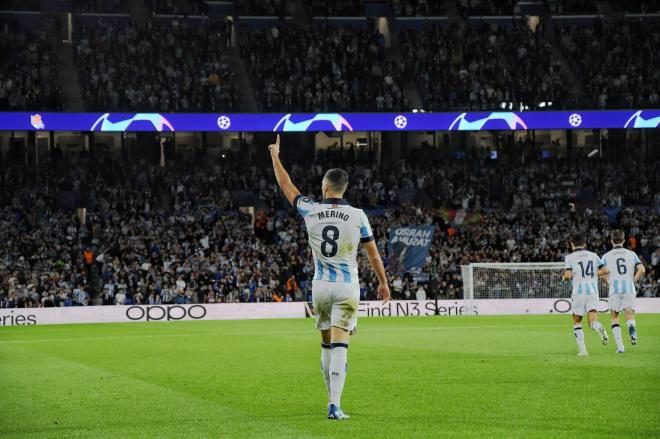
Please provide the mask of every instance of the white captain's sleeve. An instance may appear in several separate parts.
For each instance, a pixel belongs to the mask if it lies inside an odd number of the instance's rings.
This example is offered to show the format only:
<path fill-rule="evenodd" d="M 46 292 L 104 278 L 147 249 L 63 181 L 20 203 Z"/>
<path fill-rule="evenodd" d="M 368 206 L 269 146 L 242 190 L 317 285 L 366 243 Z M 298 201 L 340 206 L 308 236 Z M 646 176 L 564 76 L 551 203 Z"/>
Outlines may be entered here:
<path fill-rule="evenodd" d="M 302 195 L 298 195 L 294 200 L 294 206 L 299 214 L 304 218 L 309 214 L 309 213 L 318 203 L 311 199 Z"/>
<path fill-rule="evenodd" d="M 372 230 L 368 218 L 362 209 L 360 212 L 360 242 L 365 243 L 374 240 Z"/>
<path fill-rule="evenodd" d="M 564 266 L 565 270 L 572 270 L 573 269 L 571 261 L 570 254 L 565 256 L 565 262 Z"/>
<path fill-rule="evenodd" d="M 643 265 L 637 254 L 633 251 L 631 251 L 632 255 L 633 264 L 636 269 L 637 265 Z"/>

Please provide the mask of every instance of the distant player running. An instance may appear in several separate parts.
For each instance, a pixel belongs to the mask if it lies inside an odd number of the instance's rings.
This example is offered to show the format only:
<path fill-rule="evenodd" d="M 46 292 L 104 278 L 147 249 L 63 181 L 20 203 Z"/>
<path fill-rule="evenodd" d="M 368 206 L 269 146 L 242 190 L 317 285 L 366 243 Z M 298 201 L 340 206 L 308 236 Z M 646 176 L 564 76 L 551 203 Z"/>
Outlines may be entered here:
<path fill-rule="evenodd" d="M 348 174 L 340 169 L 329 169 L 322 180 L 323 200 L 319 203 L 302 196 L 279 160 L 280 138 L 278 134 L 276 143 L 269 146 L 276 178 L 284 195 L 304 219 L 315 264 L 315 274 L 312 285 L 312 296 L 316 319 L 316 327 L 321 333 L 321 366 L 328 393 L 328 419 L 349 419 L 340 408 L 340 400 L 345 380 L 347 367 L 347 352 L 350 333 L 356 326 L 358 314 L 359 291 L 357 253 L 359 242 L 365 244 L 368 259 L 379 280 L 378 294 L 386 303 L 391 297 L 383 264 L 373 237 L 368 218 L 362 210 L 349 206 L 343 196 L 348 184 Z"/>
<path fill-rule="evenodd" d="M 588 356 L 585 344 L 582 326 L 582 318 L 587 312 L 589 323 L 592 329 L 600 334 L 603 344 L 607 344 L 608 337 L 604 327 L 597 319 L 597 311 L 599 299 L 598 286 L 598 279 L 606 276 L 608 271 L 603 262 L 598 255 L 586 249 L 586 242 L 584 237 L 578 233 L 571 241 L 571 245 L 573 252 L 565 257 L 565 269 L 563 280 L 572 280 L 572 296 L 573 330 L 579 349 L 579 356 Z"/>
<path fill-rule="evenodd" d="M 614 230 L 611 234 L 612 249 L 603 256 L 603 260 L 609 271 L 609 302 L 612 319 L 612 330 L 617 346 L 617 353 L 623 353 L 624 349 L 619 322 L 619 312 L 624 312 L 632 345 L 637 344 L 637 333 L 635 319 L 635 307 L 636 292 L 635 285 L 645 273 L 645 269 L 635 252 L 623 248 L 626 234 L 621 230 Z"/>

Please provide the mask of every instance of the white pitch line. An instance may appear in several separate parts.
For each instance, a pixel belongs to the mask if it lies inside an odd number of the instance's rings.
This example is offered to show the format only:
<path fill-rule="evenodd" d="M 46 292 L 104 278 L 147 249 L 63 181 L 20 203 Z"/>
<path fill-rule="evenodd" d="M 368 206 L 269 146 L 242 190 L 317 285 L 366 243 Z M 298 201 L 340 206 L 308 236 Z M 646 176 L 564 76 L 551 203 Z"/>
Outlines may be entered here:
<path fill-rule="evenodd" d="M 281 335 L 311 333 L 317 331 L 310 329 L 304 330 L 272 331 L 228 332 L 171 334 L 143 335 L 112 336 L 106 337 L 54 338 L 42 339 L 0 340 L 0 344 L 38 343 L 57 342 L 69 342 L 88 341 L 111 340 L 138 339 L 163 338 L 184 337 L 221 336 L 272 335 L 270 334 Z M 358 333 L 371 332 L 385 332 L 441 330 L 485 329 L 537 328 L 562 327 L 566 325 L 529 325 L 525 326 L 515 325 L 485 325 L 483 326 L 454 326 L 422 327 L 384 328 L 368 328 L 358 329 Z"/>

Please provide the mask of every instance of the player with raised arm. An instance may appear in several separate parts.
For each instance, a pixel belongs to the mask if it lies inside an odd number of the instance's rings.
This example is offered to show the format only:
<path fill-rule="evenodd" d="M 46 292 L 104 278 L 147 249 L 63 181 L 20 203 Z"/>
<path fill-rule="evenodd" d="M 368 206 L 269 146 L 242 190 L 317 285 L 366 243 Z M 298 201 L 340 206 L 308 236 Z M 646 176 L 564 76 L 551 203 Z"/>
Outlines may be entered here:
<path fill-rule="evenodd" d="M 348 184 L 347 172 L 337 168 L 328 170 L 322 181 L 322 202 L 316 202 L 301 195 L 279 159 L 280 139 L 278 134 L 276 143 L 269 146 L 276 179 L 284 195 L 304 219 L 315 266 L 315 274 L 312 285 L 312 295 L 317 327 L 321 334 L 321 366 L 328 393 L 328 419 L 342 420 L 350 418 L 340 409 L 340 400 L 346 376 L 347 366 L 347 353 L 350 333 L 355 327 L 358 315 L 359 293 L 357 254 L 359 244 L 364 243 L 368 259 L 379 280 L 378 295 L 386 303 L 391 297 L 383 264 L 373 237 L 368 219 L 363 210 L 352 207 L 342 198 Z"/>
<path fill-rule="evenodd" d="M 572 279 L 572 295 L 571 299 L 573 318 L 573 330 L 579 349 L 579 356 L 588 356 L 585 344 L 582 323 L 583 316 L 588 313 L 589 326 L 600 335 L 603 344 L 607 344 L 608 337 L 604 327 L 597 319 L 597 309 L 599 300 L 598 285 L 598 278 L 603 278 L 607 275 L 608 271 L 600 257 L 596 254 L 586 249 L 586 240 L 582 234 L 577 234 L 571 241 L 572 253 L 565 257 L 565 271 L 562 278 L 564 281 Z"/>
<path fill-rule="evenodd" d="M 619 322 L 619 312 L 624 312 L 632 345 L 637 344 L 637 333 L 635 319 L 635 308 L 636 290 L 635 285 L 645 273 L 645 269 L 636 253 L 624 248 L 625 235 L 622 230 L 614 230 L 611 234 L 611 242 L 614 248 L 603 256 L 603 260 L 609 271 L 608 279 L 609 303 L 612 320 L 612 330 L 617 346 L 617 353 L 624 353 L 624 349 Z"/>

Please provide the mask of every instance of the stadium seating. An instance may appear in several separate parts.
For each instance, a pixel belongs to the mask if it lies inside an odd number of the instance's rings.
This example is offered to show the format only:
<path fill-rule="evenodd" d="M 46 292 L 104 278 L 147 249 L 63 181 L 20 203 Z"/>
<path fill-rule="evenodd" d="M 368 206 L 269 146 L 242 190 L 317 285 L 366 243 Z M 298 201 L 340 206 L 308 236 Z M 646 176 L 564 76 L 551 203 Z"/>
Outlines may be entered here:
<path fill-rule="evenodd" d="M 206 2 L 202 0 L 149 0 L 149 8 L 156 14 L 192 15 L 205 15 L 208 11 L 208 6 Z"/>
<path fill-rule="evenodd" d="M 660 37 L 660 20 L 629 20 L 613 22 L 596 20 L 593 27 L 561 26 L 557 28 L 557 37 L 560 41 L 560 46 L 578 75 L 585 88 L 584 99 L 586 105 L 596 108 L 634 108 L 657 107 L 660 103 L 659 93 L 660 89 L 660 57 L 655 49 Z"/>
<path fill-rule="evenodd" d="M 485 23 L 468 27 L 463 30 L 454 26 L 449 27 L 436 25 L 419 30 L 405 30 L 400 34 L 404 52 L 412 55 L 414 74 L 426 108 L 435 111 L 444 111 L 454 108 L 477 110 L 495 110 L 503 103 L 513 102 L 517 110 L 520 102 L 532 108 L 541 102 L 549 101 L 562 106 L 572 106 L 576 98 L 560 65 L 552 61 L 550 45 L 543 41 L 540 28 L 535 34 L 524 23 L 516 22 L 510 27 L 493 25 Z"/>
<path fill-rule="evenodd" d="M 150 22 L 147 28 L 141 29 L 132 23 L 108 22 L 99 21 L 96 25 L 81 26 L 76 35 L 75 60 L 87 110 L 207 111 L 232 111 L 238 108 L 239 94 L 234 74 L 229 68 L 227 55 L 228 31 L 224 22 L 212 22 L 207 28 L 194 26 L 183 21 L 175 25 L 159 22 Z"/>
<path fill-rule="evenodd" d="M 407 108 L 406 99 L 403 93 L 403 74 L 401 66 L 385 57 L 383 36 L 363 28 L 341 28 L 318 22 L 310 32 L 292 24 L 285 24 L 269 29 L 243 29 L 241 33 L 241 53 L 248 66 L 254 89 L 263 111 L 358 111 L 387 111 L 397 108 Z"/>
<path fill-rule="evenodd" d="M 306 9 L 293 20 L 294 1 L 235 1 L 238 16 L 266 15 L 259 20 L 238 19 L 238 50 L 230 46 L 233 29 L 223 18 L 202 18 L 197 23 L 184 18 L 154 17 L 133 21 L 123 0 L 79 0 L 72 2 L 73 12 L 125 12 L 123 18 L 75 20 L 72 49 L 86 111 L 239 111 L 240 94 L 232 63 L 240 53 L 261 111 L 409 111 L 411 106 L 404 90 L 416 86 L 427 111 L 488 110 L 553 101 L 553 109 L 659 107 L 660 67 L 656 49 L 660 33 L 658 18 L 625 18 L 623 22 L 586 18 L 574 21 L 564 13 L 595 13 L 603 6 L 581 1 L 549 1 L 550 12 L 561 17 L 549 31 L 541 24 L 534 32 L 519 18 L 466 19 L 471 16 L 513 14 L 518 2 L 458 0 L 459 18 L 434 20 L 422 17 L 448 13 L 441 1 L 392 0 L 394 47 L 386 47 L 385 36 L 375 31 L 361 1 L 304 2 Z M 145 303 L 153 296 L 166 302 L 305 300 L 310 292 L 311 259 L 301 223 L 281 197 L 273 178 L 237 160 L 159 168 L 124 161 L 63 157 L 56 151 L 38 172 L 24 167 L 25 155 L 12 144 L 9 156 L 0 158 L 0 230 L 5 251 L 0 266 L 0 307 L 74 305 L 88 294 L 87 303 Z M 440 297 L 461 297 L 460 264 L 490 261 L 560 261 L 570 235 L 577 227 L 590 230 L 589 245 L 601 253 L 607 246 L 606 232 L 618 222 L 651 269 L 640 294 L 660 296 L 660 218 L 660 163 L 610 164 L 595 161 L 579 172 L 559 161 L 517 163 L 522 152 L 513 145 L 512 164 L 484 162 L 480 157 L 468 157 L 470 167 L 425 146 L 405 152 L 401 162 L 373 166 L 366 152 L 351 145 L 340 153 L 332 148 L 318 153 L 316 165 L 293 159 L 292 177 L 304 194 L 318 194 L 323 167 L 342 164 L 351 172 L 350 202 L 368 209 L 378 246 L 385 255 L 389 231 L 399 223 L 433 223 L 438 225 L 427 276 Z M 58 80 L 53 22 L 27 15 L 42 27 L 3 21 L 0 42 L 0 110 L 62 110 L 62 92 Z M 144 3 L 154 14 L 194 15 L 207 13 L 204 1 Z M 64 205 L 65 194 L 84 198 L 89 212 L 84 227 Z M 607 2 L 616 11 L 652 12 L 658 2 Z M 406 276 L 393 282 L 394 298 L 414 298 L 414 278 Z M 238 212 L 237 193 L 252 199 L 257 210 L 255 219 Z M 365 269 L 361 290 L 364 298 L 374 298 L 376 279 Z M 38 3 L 5 1 L 2 8 L 40 9 Z M 573 83 L 551 45 L 561 50 L 580 87 Z M 326 15 L 361 17 L 347 21 L 309 18 Z M 463 224 L 454 224 L 453 214 L 460 209 L 465 215 Z M 396 17 L 405 17 L 406 26 L 396 27 Z M 297 288 L 285 288 L 293 274 Z"/>
<path fill-rule="evenodd" d="M 127 13 L 129 9 L 129 0 L 72 0 L 73 12 L 88 13 Z"/>
<path fill-rule="evenodd" d="M 157 168 L 100 158 L 88 166 L 88 158 L 62 158 L 55 152 L 50 164 L 34 175 L 9 158 L 0 165 L 0 228 L 3 232 L 4 259 L 0 264 L 0 306 L 74 306 L 83 289 L 92 299 L 105 303 L 147 303 L 151 295 L 164 303 L 307 300 L 313 268 L 301 221 L 280 195 L 273 177 L 251 168 L 237 158 L 228 162 Z M 421 158 L 392 166 L 348 167 L 351 178 L 348 200 L 368 210 L 377 245 L 386 256 L 388 231 L 400 224 L 437 224 L 436 233 L 425 275 L 432 283 L 428 294 L 437 292 L 440 298 L 461 298 L 460 264 L 494 261 L 561 261 L 571 234 L 578 229 L 589 230 L 589 247 L 601 253 L 608 247 L 607 234 L 614 220 L 625 229 L 640 256 L 651 267 L 639 293 L 648 296 L 660 296 L 660 179 L 660 162 L 614 165 L 598 162 L 579 174 L 562 162 L 527 163 L 515 166 L 500 164 L 469 168 L 449 159 L 421 164 Z M 323 168 L 294 162 L 292 178 L 305 195 L 318 193 Z M 82 192 L 88 201 L 87 222 L 83 227 L 70 210 L 61 209 L 63 194 Z M 408 274 L 402 279 L 391 276 L 394 298 L 415 298 L 415 281 Z M 362 298 L 374 298 L 377 280 L 362 257 Z M 251 192 L 257 212 L 253 223 L 250 216 L 237 212 L 236 195 Z M 450 214 L 461 208 L 466 214 L 463 225 L 454 224 Z M 433 201 L 406 208 L 409 194 Z M 574 212 L 568 203 L 579 199 L 581 208 Z M 287 280 L 293 275 L 297 286 L 287 290 Z"/>
<path fill-rule="evenodd" d="M 240 15 L 269 16 L 276 16 L 291 15 L 293 12 L 293 1 L 289 0 L 237 0 L 235 1 L 237 13 Z"/>
<path fill-rule="evenodd" d="M 56 56 L 52 44 L 52 33 L 45 28 L 42 32 L 37 32 L 5 22 L 0 22 L 0 57 L 3 61 L 0 66 L 0 110 L 8 111 L 41 109 L 48 110 L 62 110 L 62 90 L 57 81 L 57 71 Z"/>

